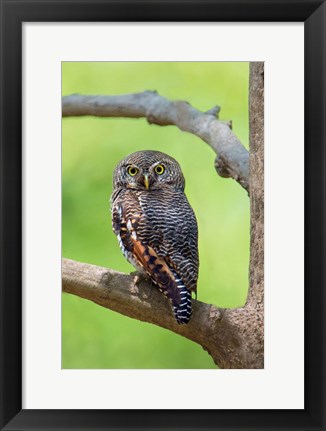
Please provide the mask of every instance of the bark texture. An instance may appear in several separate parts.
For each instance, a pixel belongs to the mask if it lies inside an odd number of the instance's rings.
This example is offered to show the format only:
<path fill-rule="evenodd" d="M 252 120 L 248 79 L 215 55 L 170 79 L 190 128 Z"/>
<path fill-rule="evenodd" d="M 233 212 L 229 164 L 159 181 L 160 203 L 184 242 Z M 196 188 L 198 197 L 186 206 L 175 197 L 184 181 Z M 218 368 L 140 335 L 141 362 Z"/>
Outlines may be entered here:
<path fill-rule="evenodd" d="M 199 344 L 211 355 L 215 363 L 221 368 L 264 368 L 264 186 L 264 72 L 264 63 L 250 63 L 249 101 L 250 117 L 250 172 L 251 232 L 250 283 L 246 304 L 242 308 L 232 309 L 224 309 L 195 300 L 193 302 L 193 316 L 188 325 L 178 325 L 172 315 L 170 306 L 164 297 L 146 281 L 136 282 L 135 276 L 124 274 L 108 269 L 66 259 L 62 260 L 62 287 L 63 291 L 92 301 L 100 305 L 130 317 L 166 328 Z M 142 98 L 148 96 L 148 91 L 139 95 L 113 96 L 114 102 L 112 107 L 106 99 L 100 106 L 87 96 L 71 96 L 64 100 L 63 115 L 138 116 L 145 116 L 160 125 L 174 124 L 181 128 L 180 124 L 196 122 L 198 118 L 198 129 L 194 128 L 192 132 L 200 130 L 204 123 L 210 129 L 216 120 L 211 113 L 203 114 L 183 102 L 166 102 L 178 104 L 173 115 L 181 115 L 166 123 L 166 117 L 160 117 L 157 111 L 151 118 L 148 109 L 152 112 L 153 106 L 148 107 Z M 223 165 L 222 171 L 230 169 L 230 165 L 240 167 L 233 162 L 239 158 L 238 143 L 233 148 L 234 138 L 231 138 L 231 146 L 225 143 L 228 139 L 217 140 L 220 146 L 225 144 L 227 148 L 223 154 L 227 154 L 227 168 Z M 115 100 L 126 97 L 130 103 L 130 97 L 137 99 L 130 112 L 126 115 L 126 105 L 121 106 Z M 137 111 L 139 104 L 139 96 L 144 102 L 141 113 Z M 192 111 L 194 118 L 190 119 Z M 211 120 L 205 117 L 212 116 Z M 159 98 L 156 103 L 161 103 Z"/>
<path fill-rule="evenodd" d="M 219 121 L 217 117 L 220 108 L 216 106 L 204 113 L 196 109 L 184 101 L 171 101 L 159 95 L 154 91 L 146 91 L 141 93 L 113 96 L 95 96 L 73 95 L 63 97 L 62 104 L 62 117 L 91 115 L 103 117 L 123 117 L 138 118 L 145 117 L 150 124 L 156 124 L 161 126 L 174 125 L 181 130 L 194 134 L 210 145 L 217 155 L 215 162 L 215 168 L 222 177 L 231 177 L 249 192 L 249 153 L 232 131 L 230 123 Z"/>
<path fill-rule="evenodd" d="M 62 259 L 62 287 L 64 292 L 73 294 L 92 301 L 104 307 L 141 321 L 152 323 L 170 330 L 200 344 L 206 350 L 210 353 L 217 364 L 226 368 L 237 368 L 240 364 L 236 357 L 228 358 L 224 349 L 219 347 L 225 345 L 226 340 L 236 349 L 239 343 L 237 334 L 233 330 L 224 309 L 219 309 L 213 305 L 193 300 L 193 315 L 188 325 L 179 325 L 173 317 L 170 304 L 160 292 L 145 280 L 137 282 L 137 276 L 120 273 L 109 269 L 66 259 Z"/>

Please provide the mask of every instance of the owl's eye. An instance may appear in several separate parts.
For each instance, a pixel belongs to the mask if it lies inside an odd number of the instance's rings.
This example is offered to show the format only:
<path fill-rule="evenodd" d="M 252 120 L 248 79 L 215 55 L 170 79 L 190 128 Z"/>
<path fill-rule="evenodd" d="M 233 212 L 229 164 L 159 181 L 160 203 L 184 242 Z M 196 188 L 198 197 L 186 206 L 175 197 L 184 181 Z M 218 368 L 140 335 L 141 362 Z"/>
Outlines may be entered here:
<path fill-rule="evenodd" d="M 134 167 L 136 166 L 131 166 L 129 167 L 128 167 L 127 171 L 130 176 L 135 176 L 138 172 L 138 168 Z"/>
<path fill-rule="evenodd" d="M 159 165 L 156 165 L 154 169 L 155 171 L 158 175 L 162 175 L 164 173 L 165 169 L 165 167 L 161 164 L 157 164 Z"/>

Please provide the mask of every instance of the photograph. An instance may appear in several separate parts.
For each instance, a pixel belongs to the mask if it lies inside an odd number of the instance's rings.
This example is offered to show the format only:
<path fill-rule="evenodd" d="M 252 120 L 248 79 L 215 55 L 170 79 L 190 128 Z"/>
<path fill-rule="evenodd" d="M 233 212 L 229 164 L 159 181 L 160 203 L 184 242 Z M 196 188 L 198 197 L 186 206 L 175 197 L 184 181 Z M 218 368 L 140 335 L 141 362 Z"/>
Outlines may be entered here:
<path fill-rule="evenodd" d="M 243 62 L 62 62 L 62 272 L 63 284 L 62 307 L 62 369 L 185 369 L 264 368 L 263 255 L 263 230 L 256 246 L 256 267 L 250 270 L 249 127 L 250 115 L 262 118 L 261 135 L 263 140 L 264 63 Z M 249 97 L 251 90 L 261 103 L 255 103 L 250 114 Z M 259 174 L 263 179 L 263 160 Z"/>

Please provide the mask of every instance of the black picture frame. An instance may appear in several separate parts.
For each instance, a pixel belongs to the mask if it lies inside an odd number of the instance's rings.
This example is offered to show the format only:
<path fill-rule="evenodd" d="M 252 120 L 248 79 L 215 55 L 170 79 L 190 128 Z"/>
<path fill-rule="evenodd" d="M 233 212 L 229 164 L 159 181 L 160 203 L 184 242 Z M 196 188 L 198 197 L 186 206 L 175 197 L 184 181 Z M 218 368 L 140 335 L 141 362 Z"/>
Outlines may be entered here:
<path fill-rule="evenodd" d="M 326 362 L 325 251 L 325 37 L 326 7 L 324 1 L 307 0 L 267 1 L 262 0 L 194 1 L 111 1 L 71 0 L 31 1 L 1 0 L 1 226 L 1 332 L 0 357 L 1 361 L 0 424 L 1 430 L 71 430 L 150 430 L 251 430 L 255 429 L 264 430 L 326 430 Z M 217 21 L 304 22 L 305 43 L 305 244 L 305 410 L 22 410 L 22 178 L 22 22 L 35 22 L 158 21 Z M 290 168 L 295 176 L 295 167 Z"/>

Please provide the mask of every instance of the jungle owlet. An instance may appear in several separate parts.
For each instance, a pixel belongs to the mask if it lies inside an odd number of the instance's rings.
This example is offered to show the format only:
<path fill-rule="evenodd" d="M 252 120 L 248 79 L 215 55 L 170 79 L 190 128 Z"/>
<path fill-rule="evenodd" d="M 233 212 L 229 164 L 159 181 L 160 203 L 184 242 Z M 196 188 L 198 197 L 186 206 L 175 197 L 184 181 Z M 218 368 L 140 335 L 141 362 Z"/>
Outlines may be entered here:
<path fill-rule="evenodd" d="M 178 323 L 188 323 L 191 317 L 192 309 L 191 291 L 196 292 L 199 262 L 198 255 L 198 232 L 196 219 L 193 211 L 184 193 L 185 181 L 180 166 L 176 160 L 166 154 L 156 151 L 140 151 L 127 156 L 116 166 L 113 176 L 113 185 L 114 189 L 111 197 L 112 219 L 113 231 L 117 236 L 122 253 L 136 269 L 149 276 L 158 289 L 170 299 L 175 317 Z"/>

